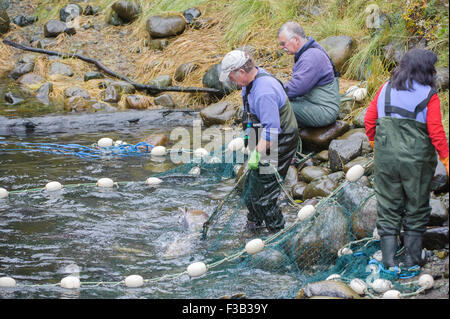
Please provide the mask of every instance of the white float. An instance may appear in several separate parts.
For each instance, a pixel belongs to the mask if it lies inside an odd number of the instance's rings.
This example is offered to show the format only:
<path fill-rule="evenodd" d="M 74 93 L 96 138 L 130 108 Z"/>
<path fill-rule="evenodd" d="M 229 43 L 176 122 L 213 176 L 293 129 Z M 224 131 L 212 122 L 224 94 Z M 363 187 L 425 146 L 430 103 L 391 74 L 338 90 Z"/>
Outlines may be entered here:
<path fill-rule="evenodd" d="M 15 287 L 16 286 L 16 282 L 13 278 L 9 277 L 0 277 L 0 287 L 3 288 Z"/>
<path fill-rule="evenodd" d="M 351 95 L 349 96 L 353 97 L 353 93 L 360 87 L 357 86 L 352 86 L 348 88 L 346 92 L 346 95 Z"/>
<path fill-rule="evenodd" d="M 114 183 L 112 179 L 108 178 L 100 178 L 97 182 L 97 184 L 96 185 L 100 187 L 111 188 L 114 186 Z"/>
<path fill-rule="evenodd" d="M 341 280 L 341 275 L 337 274 L 333 274 L 329 276 L 325 279 L 328 280 Z"/>
<path fill-rule="evenodd" d="M 366 283 L 362 280 L 358 278 L 355 278 L 350 281 L 349 286 L 356 292 L 360 295 L 364 295 L 367 291 L 367 287 Z"/>
<path fill-rule="evenodd" d="M 167 149 L 163 146 L 155 146 L 151 151 L 151 155 L 158 156 L 165 156 L 167 153 Z"/>
<path fill-rule="evenodd" d="M 0 199 L 5 198 L 9 196 L 9 192 L 5 189 L 4 188 L 0 188 Z"/>
<path fill-rule="evenodd" d="M 125 278 L 125 284 L 126 286 L 131 288 L 135 288 L 143 286 L 144 282 L 144 280 L 142 276 L 138 275 L 131 275 Z"/>
<path fill-rule="evenodd" d="M 261 239 L 257 238 L 259 239 L 254 239 L 248 242 L 245 247 L 245 251 L 249 254 L 252 255 L 257 253 L 263 250 L 264 248 L 264 243 Z"/>
<path fill-rule="evenodd" d="M 306 205 L 299 211 L 297 216 L 297 220 L 302 221 L 303 221 L 309 218 L 314 214 L 316 210 L 314 206 L 312 205 Z"/>
<path fill-rule="evenodd" d="M 375 227 L 374 231 L 373 232 L 372 237 L 378 240 L 380 240 L 380 236 L 379 236 L 377 228 Z"/>
<path fill-rule="evenodd" d="M 219 157 L 215 156 L 214 156 L 207 162 L 210 163 L 221 163 L 222 161 Z"/>
<path fill-rule="evenodd" d="M 54 191 L 61 190 L 63 186 L 62 185 L 62 184 L 56 181 L 52 181 L 54 182 L 50 182 L 45 185 L 46 190 L 49 191 Z"/>
<path fill-rule="evenodd" d="M 432 288 L 434 283 L 434 280 L 432 276 L 428 274 L 424 274 L 420 276 L 418 282 L 419 286 L 424 287 L 422 288 L 428 289 Z"/>
<path fill-rule="evenodd" d="M 392 288 L 393 288 L 393 284 L 388 280 L 379 278 L 379 279 L 374 280 L 371 286 L 374 291 L 378 293 L 384 293 Z"/>
<path fill-rule="evenodd" d="M 200 167 L 193 167 L 188 173 L 189 175 L 193 175 L 197 176 L 200 175 L 201 172 Z"/>
<path fill-rule="evenodd" d="M 187 271 L 189 276 L 192 277 L 197 277 L 202 275 L 206 273 L 207 269 L 206 265 L 202 262 L 195 262 L 187 267 Z"/>
<path fill-rule="evenodd" d="M 202 148 L 197 148 L 193 153 L 194 157 L 201 157 L 199 158 L 206 156 L 210 155 L 209 154 L 209 153 L 206 149 Z"/>
<path fill-rule="evenodd" d="M 388 290 L 383 294 L 382 299 L 401 299 L 401 293 L 397 290 Z"/>
<path fill-rule="evenodd" d="M 234 152 L 238 150 L 241 150 L 244 146 L 244 139 L 239 137 L 234 139 L 228 144 L 228 150 Z"/>
<path fill-rule="evenodd" d="M 353 98 L 357 101 L 362 101 L 367 95 L 367 89 L 365 88 L 357 88 L 353 93 Z"/>
<path fill-rule="evenodd" d="M 360 164 L 356 164 L 349 169 L 346 174 L 346 179 L 351 182 L 354 182 L 360 179 L 364 174 L 364 169 Z"/>
<path fill-rule="evenodd" d="M 149 185 L 157 185 L 163 182 L 162 180 L 156 177 L 150 177 L 146 180 L 146 184 Z"/>
<path fill-rule="evenodd" d="M 343 255 L 348 255 L 353 254 L 353 252 L 350 248 L 346 247 L 342 247 L 344 248 L 339 249 L 338 253 L 338 257 L 341 257 Z"/>
<path fill-rule="evenodd" d="M 64 278 L 63 278 L 60 283 L 60 286 L 63 288 L 71 289 L 80 288 L 81 284 L 81 283 L 78 277 L 74 276 L 68 276 Z"/>
<path fill-rule="evenodd" d="M 103 138 L 99 139 L 97 143 L 99 147 L 111 147 L 113 144 L 113 140 L 110 138 Z"/>

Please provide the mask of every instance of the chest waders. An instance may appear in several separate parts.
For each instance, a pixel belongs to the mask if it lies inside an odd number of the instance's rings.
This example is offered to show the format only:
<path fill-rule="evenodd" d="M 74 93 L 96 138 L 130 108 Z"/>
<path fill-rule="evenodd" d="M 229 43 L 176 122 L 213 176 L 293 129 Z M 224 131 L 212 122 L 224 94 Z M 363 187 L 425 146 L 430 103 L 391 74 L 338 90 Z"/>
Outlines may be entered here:
<path fill-rule="evenodd" d="M 430 99 L 436 93 L 432 88 L 427 97 L 415 107 L 414 111 L 409 111 L 399 106 L 391 105 L 391 89 L 389 81 L 386 85 L 384 108 L 386 116 L 377 119 L 374 152 L 374 170 L 375 178 L 374 187 L 377 198 L 377 229 L 381 239 L 381 247 L 384 266 L 391 267 L 395 265 L 394 257 L 397 246 L 397 238 L 403 225 L 404 235 L 405 259 L 404 265 L 408 268 L 417 265 L 421 265 L 422 241 L 422 235 L 428 225 L 431 208 L 429 203 L 431 184 L 437 162 L 434 148 L 429 137 L 426 123 L 422 123 L 416 120 L 418 114 L 426 108 Z M 403 117 L 401 118 L 391 117 L 392 112 Z"/>
<path fill-rule="evenodd" d="M 247 218 L 250 231 L 262 226 L 263 221 L 269 231 L 274 232 L 283 228 L 285 222 L 280 207 L 276 204 L 281 190 L 277 179 L 275 173 L 267 173 L 267 168 L 264 173 L 262 170 L 269 165 L 267 154 L 261 154 L 260 169 L 250 170 L 244 184 L 244 200 L 249 211 Z M 283 179 L 286 175 L 291 161 L 295 154 L 299 138 L 297 123 L 295 117 L 288 99 L 286 97 L 286 102 L 279 110 L 281 132 L 278 136 L 277 168 L 278 172 Z M 257 145 L 262 127 L 259 120 L 255 114 L 251 113 L 248 101 L 248 95 L 251 91 L 253 82 L 247 86 L 245 97 L 243 97 L 244 111 L 242 122 L 243 128 L 247 133 L 244 139 L 251 150 Z M 255 79 L 262 76 L 274 76 L 264 73 L 259 73 Z"/>

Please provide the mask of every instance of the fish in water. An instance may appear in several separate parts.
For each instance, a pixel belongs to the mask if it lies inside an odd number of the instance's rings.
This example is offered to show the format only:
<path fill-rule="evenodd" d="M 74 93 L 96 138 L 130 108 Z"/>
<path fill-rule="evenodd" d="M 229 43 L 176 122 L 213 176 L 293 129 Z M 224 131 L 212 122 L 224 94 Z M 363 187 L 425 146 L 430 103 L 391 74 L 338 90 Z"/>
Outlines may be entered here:
<path fill-rule="evenodd" d="M 209 218 L 208 214 L 206 213 L 202 210 L 190 210 L 185 207 L 183 208 L 179 207 L 178 209 L 181 214 L 180 218 L 180 222 L 181 222 L 184 229 L 189 231 L 192 232 L 200 231 L 202 229 L 203 225 Z"/>

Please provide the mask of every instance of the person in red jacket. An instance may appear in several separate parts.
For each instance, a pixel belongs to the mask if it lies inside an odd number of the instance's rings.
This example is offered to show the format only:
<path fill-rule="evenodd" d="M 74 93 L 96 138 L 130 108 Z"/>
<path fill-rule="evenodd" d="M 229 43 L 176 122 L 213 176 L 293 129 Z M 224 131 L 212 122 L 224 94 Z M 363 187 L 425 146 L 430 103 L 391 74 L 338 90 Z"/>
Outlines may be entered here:
<path fill-rule="evenodd" d="M 424 264 L 421 259 L 422 247 L 422 236 L 428 224 L 431 208 L 429 204 L 431 182 L 435 172 L 437 152 L 448 173 L 449 167 L 449 149 L 441 119 L 440 101 L 435 88 L 435 65 L 437 58 L 432 51 L 421 49 L 411 49 L 406 53 L 388 81 L 383 84 L 370 104 L 365 115 L 365 128 L 369 141 L 374 148 L 374 188 L 377 199 L 377 228 L 380 238 L 383 266 L 390 270 L 419 269 Z M 403 225 L 403 244 L 405 248 L 405 259 L 400 269 L 394 260 L 397 244 L 397 238 Z"/>

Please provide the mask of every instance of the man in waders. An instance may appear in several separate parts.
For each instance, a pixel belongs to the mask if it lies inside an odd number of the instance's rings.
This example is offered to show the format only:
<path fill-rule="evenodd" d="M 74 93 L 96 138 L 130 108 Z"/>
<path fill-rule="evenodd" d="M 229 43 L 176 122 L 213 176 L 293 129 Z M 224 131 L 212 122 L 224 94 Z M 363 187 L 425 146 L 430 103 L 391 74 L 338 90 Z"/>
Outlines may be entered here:
<path fill-rule="evenodd" d="M 394 272 L 418 272 L 424 263 L 422 259 L 422 236 L 428 224 L 431 210 L 430 203 L 430 187 L 437 161 L 436 150 L 448 173 L 449 165 L 449 149 L 442 123 L 439 98 L 434 88 L 435 64 L 437 57 L 433 52 L 421 49 L 412 49 L 405 54 L 390 80 L 381 87 L 368 108 L 365 117 L 365 127 L 369 141 L 374 148 L 374 172 L 375 176 L 374 187 L 377 199 L 377 210 L 378 214 L 377 229 L 381 239 L 382 263 L 385 268 Z M 403 225 L 403 245 L 405 249 L 404 263 L 400 264 L 394 257 L 398 246 L 397 238 Z"/>
<path fill-rule="evenodd" d="M 324 48 L 317 43 L 312 37 L 306 37 L 303 28 L 295 22 L 286 22 L 278 31 L 278 40 L 281 47 L 289 54 L 294 55 L 294 59 L 295 63 L 293 67 L 292 78 L 285 85 L 286 90 L 298 123 L 299 128 L 312 127 L 321 127 L 329 125 L 335 122 L 339 114 L 340 104 L 339 83 L 338 78 L 339 74 L 336 70 L 334 64 Z"/>
<path fill-rule="evenodd" d="M 281 210 L 277 202 L 281 189 L 277 178 L 276 171 L 283 179 L 286 175 L 290 164 L 295 154 L 299 138 L 296 119 L 284 89 L 282 83 L 265 70 L 256 66 L 249 54 L 240 50 L 233 50 L 226 55 L 221 63 L 220 81 L 224 82 L 229 80 L 242 87 L 242 96 L 244 109 L 243 122 L 243 128 L 247 133 L 249 149 L 251 153 L 248 162 L 249 172 L 244 184 L 244 196 L 246 205 L 248 209 L 247 222 L 247 229 L 251 231 L 257 231 L 264 223 L 269 232 L 277 232 L 283 228 L 285 222 Z"/>

